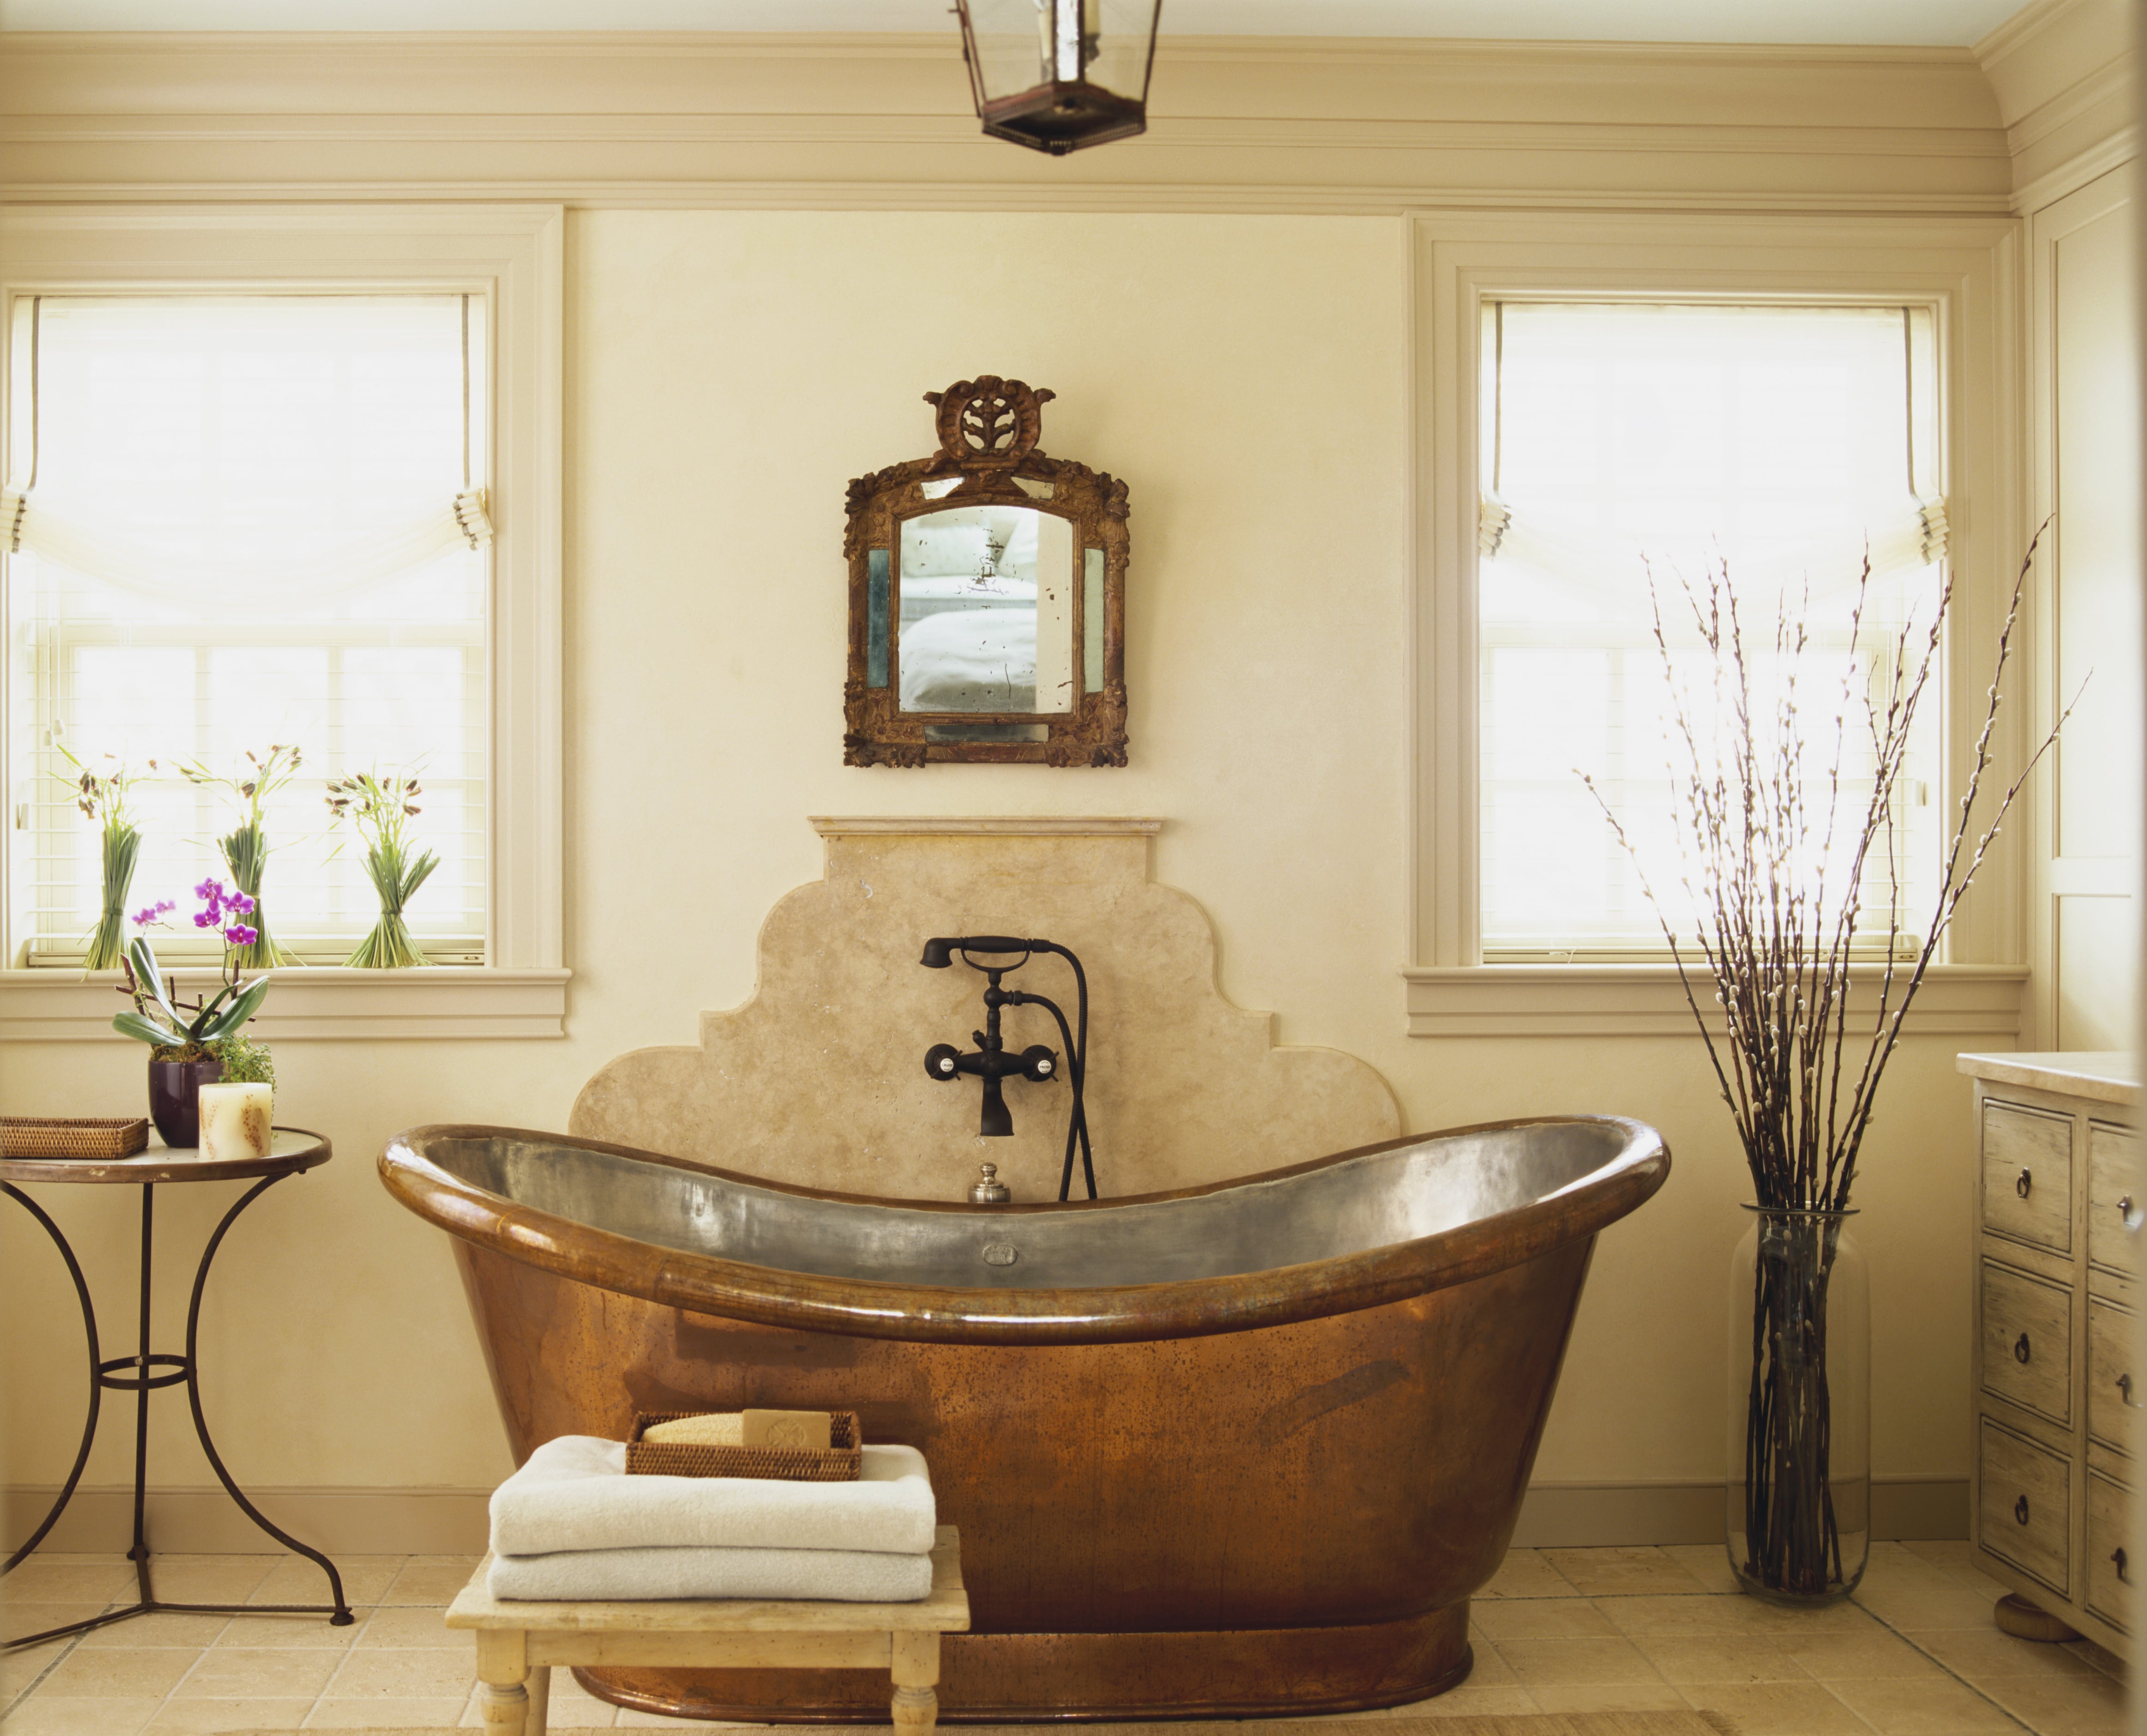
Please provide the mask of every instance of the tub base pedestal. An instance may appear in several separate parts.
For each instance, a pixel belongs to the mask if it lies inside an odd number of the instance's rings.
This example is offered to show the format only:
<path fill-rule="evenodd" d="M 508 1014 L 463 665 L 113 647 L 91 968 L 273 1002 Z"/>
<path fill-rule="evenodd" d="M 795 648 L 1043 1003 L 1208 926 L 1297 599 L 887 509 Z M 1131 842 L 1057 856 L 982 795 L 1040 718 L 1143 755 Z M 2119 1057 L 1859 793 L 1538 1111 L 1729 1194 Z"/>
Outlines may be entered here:
<path fill-rule="evenodd" d="M 1427 1698 L 1459 1684 L 1470 1670 L 1467 1602 L 1444 1609 L 1384 1623 L 1219 1632 L 947 1635 L 943 1641 L 939 1722 L 987 1723 L 1092 1720 L 1115 1722 L 1303 1715 L 1379 1708 Z M 623 1707 L 674 1716 L 752 1722 L 885 1723 L 884 1684 L 863 1671 L 685 1671 L 622 1668 L 575 1671 L 588 1691 Z"/>

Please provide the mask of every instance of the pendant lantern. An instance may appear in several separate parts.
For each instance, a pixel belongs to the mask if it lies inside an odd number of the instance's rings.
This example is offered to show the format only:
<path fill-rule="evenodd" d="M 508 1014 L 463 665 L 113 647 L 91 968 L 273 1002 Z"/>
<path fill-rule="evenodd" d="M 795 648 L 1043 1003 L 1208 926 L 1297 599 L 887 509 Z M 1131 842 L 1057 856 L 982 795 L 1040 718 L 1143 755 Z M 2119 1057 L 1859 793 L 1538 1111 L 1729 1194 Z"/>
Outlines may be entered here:
<path fill-rule="evenodd" d="M 1161 0 L 955 0 L 976 107 L 985 133 L 1056 155 L 1139 133 L 1145 128 L 1145 107 Z"/>

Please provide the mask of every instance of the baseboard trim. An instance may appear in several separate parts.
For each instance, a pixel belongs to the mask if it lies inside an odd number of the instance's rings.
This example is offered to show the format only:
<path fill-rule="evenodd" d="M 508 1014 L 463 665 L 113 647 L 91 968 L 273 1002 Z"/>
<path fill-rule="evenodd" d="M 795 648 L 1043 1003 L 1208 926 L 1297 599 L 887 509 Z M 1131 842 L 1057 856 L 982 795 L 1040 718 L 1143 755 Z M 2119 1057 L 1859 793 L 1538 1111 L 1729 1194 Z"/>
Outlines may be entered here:
<path fill-rule="evenodd" d="M 249 1498 L 273 1522 L 308 1545 L 335 1554 L 463 1554 L 482 1552 L 487 1545 L 488 1491 L 447 1488 L 393 1489 L 285 1488 L 248 1491 Z M 282 1547 L 253 1525 L 220 1487 L 151 1490 L 146 1499 L 145 1532 L 153 1550 L 174 1553 L 274 1553 Z M 132 1539 L 132 1486 L 80 1488 L 41 1548 L 75 1553 L 124 1551 Z M 0 1488 L 0 1533 L 10 1550 L 19 1546 L 48 1512 L 56 1487 Z"/>
<path fill-rule="evenodd" d="M 1571 1547 L 1721 1543 L 1727 1532 L 1724 1485 L 1699 1483 L 1619 1484 L 1533 1483 L 1525 1497 L 1514 1539 L 1516 1547 Z M 1961 1539 L 1968 1535 L 1969 1484 L 1965 1478 L 1874 1478 L 1872 1492 L 1873 1539 L 1884 1541 Z"/>
<path fill-rule="evenodd" d="M 480 1552 L 487 1543 L 488 1491 L 456 1489 L 298 1488 L 249 1492 L 263 1512 L 293 1535 L 331 1554 L 460 1554 Z M 1724 1486 L 1699 1483 L 1535 1483 L 1525 1497 L 1514 1543 L 1522 1548 L 1720 1543 L 1725 1530 Z M 153 1490 L 147 1498 L 146 1528 L 153 1548 L 169 1553 L 268 1553 L 277 1547 L 237 1509 L 220 1488 Z M 1968 1486 L 1965 1478 L 1887 1478 L 1873 1484 L 1873 1535 L 1879 1540 L 1955 1539 L 1967 1536 Z M 132 1489 L 123 1487 L 81 1488 L 43 1547 L 63 1552 L 100 1553 L 125 1549 L 132 1535 Z M 38 1524 L 57 1491 L 50 1487 L 0 1489 L 0 1535 L 12 1550 Z"/>

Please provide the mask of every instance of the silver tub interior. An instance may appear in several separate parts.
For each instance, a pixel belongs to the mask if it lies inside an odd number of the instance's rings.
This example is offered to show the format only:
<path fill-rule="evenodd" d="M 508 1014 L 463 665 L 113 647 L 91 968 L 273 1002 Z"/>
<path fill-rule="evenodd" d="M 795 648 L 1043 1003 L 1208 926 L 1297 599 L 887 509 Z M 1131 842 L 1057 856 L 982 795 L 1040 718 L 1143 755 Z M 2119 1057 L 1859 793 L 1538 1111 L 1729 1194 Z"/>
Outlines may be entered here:
<path fill-rule="evenodd" d="M 533 1209 L 647 1243 L 782 1271 L 935 1287 L 1012 1289 L 1104 1288 L 1246 1274 L 1411 1242 L 1574 1188 L 1620 1157 L 1628 1130 L 1614 1123 L 1552 1122 L 1437 1137 L 1293 1176 L 1245 1183 L 1192 1198 L 1078 1210 L 1011 1213 L 983 1208 L 951 1211 L 813 1198 L 570 1144 L 508 1138 L 429 1139 L 423 1153 L 463 1182 Z"/>

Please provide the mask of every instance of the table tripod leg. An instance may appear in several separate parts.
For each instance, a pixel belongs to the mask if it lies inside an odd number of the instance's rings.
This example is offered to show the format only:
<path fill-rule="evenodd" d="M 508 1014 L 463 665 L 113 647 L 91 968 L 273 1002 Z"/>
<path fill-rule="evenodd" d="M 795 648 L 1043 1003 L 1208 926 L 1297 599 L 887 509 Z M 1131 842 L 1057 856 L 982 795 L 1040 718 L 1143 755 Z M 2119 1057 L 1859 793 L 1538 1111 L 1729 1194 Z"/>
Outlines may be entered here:
<path fill-rule="evenodd" d="M 198 1368 L 198 1328 L 202 1301 L 213 1258 L 225 1235 L 244 1208 L 285 1176 L 275 1174 L 258 1182 L 229 1208 L 207 1244 L 198 1268 L 188 1313 L 185 1356 L 185 1382 L 198 1440 L 211 1465 L 231 1498 L 258 1527 L 294 1552 L 311 1559 L 324 1571 L 329 1579 L 334 1607 L 330 1625 L 350 1625 L 355 1618 L 346 1602 L 338 1570 L 325 1554 L 304 1544 L 274 1524 L 252 1503 L 227 1469 L 216 1450 L 205 1418 L 201 1398 Z"/>
<path fill-rule="evenodd" d="M 94 1311 L 86 1280 L 72 1248 L 50 1216 L 27 1195 L 10 1183 L 0 1183 L 0 1191 L 24 1207 L 43 1228 L 61 1254 L 73 1283 L 81 1308 L 88 1343 L 90 1373 L 88 1414 L 76 1459 L 53 1505 L 28 1539 L 0 1566 L 0 1575 L 11 1571 L 33 1552 L 66 1508 L 85 1468 L 97 1428 L 101 1407 L 100 1351 Z"/>
<path fill-rule="evenodd" d="M 145 1533 L 146 1478 L 149 1397 L 154 1185 L 144 1183 L 142 1191 L 138 1355 L 138 1411 L 136 1425 L 133 1539 L 128 1558 L 135 1565 L 140 1600 L 145 1604 L 153 1601 L 148 1568 L 149 1555 Z"/>

